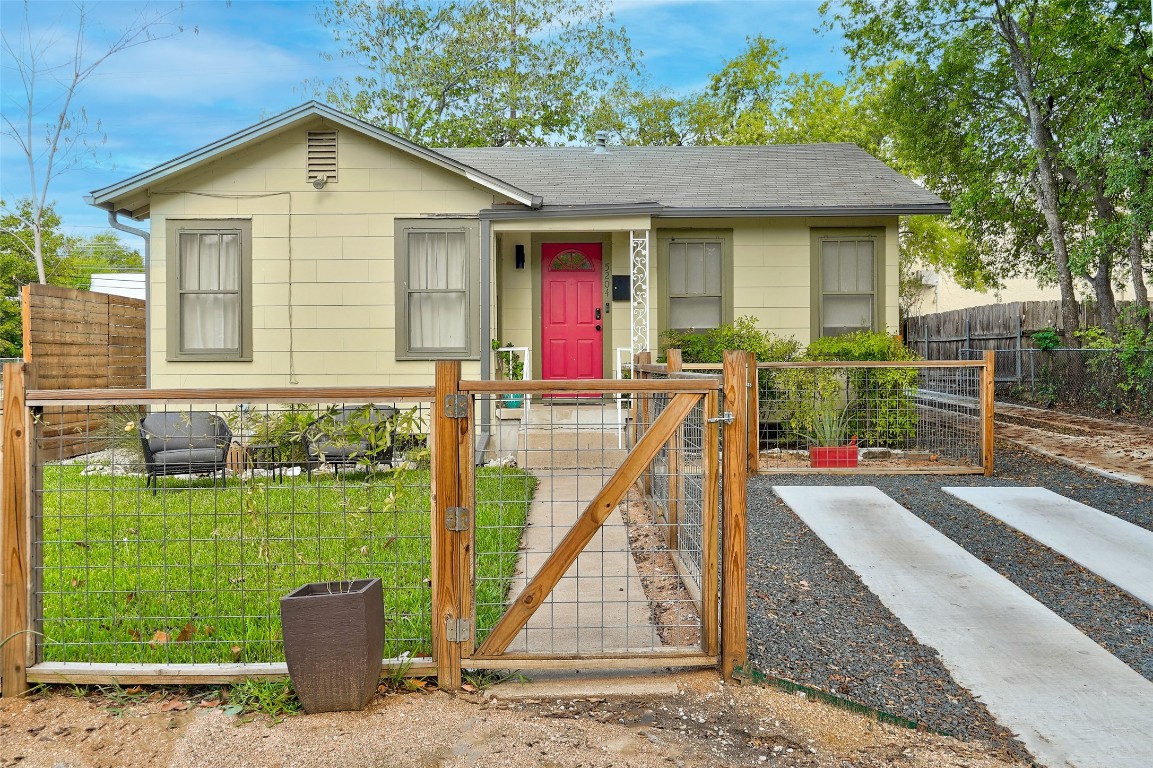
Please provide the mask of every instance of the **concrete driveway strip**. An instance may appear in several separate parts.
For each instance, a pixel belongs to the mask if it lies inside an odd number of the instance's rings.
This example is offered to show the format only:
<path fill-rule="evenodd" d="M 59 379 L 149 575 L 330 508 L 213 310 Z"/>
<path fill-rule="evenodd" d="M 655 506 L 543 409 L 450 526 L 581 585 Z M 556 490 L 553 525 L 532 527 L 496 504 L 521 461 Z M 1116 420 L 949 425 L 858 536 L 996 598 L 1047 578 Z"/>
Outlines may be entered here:
<path fill-rule="evenodd" d="M 1153 607 L 1153 532 L 1043 488 L 1035 487 L 946 487 L 942 490 L 968 503 L 1065 556 L 1149 605 Z"/>
<path fill-rule="evenodd" d="M 773 487 L 774 491 L 910 630 L 919 641 L 936 649 L 956 681 L 972 691 L 999 721 L 1014 732 L 1041 763 L 1054 768 L 1147 768 L 1153 764 L 1153 684 L 993 570 L 874 487 Z"/>

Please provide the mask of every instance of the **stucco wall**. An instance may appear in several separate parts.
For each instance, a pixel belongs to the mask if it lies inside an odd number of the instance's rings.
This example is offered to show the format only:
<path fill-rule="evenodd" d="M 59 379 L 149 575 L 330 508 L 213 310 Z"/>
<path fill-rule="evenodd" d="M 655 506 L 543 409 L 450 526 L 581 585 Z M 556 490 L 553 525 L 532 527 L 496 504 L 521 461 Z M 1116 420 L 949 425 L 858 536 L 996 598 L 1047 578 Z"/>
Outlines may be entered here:
<path fill-rule="evenodd" d="M 166 186 L 151 190 L 152 387 L 249 386 L 290 386 L 290 359 L 299 385 L 399 385 L 431 383 L 432 362 L 397 362 L 394 357 L 395 299 L 393 261 L 394 218 L 436 214 L 475 214 L 503 199 L 468 180 L 347 129 L 339 132 L 339 180 L 317 191 L 306 180 L 304 167 L 306 131 L 334 128 L 318 118 L 221 159 L 196 172 L 170 178 Z M 169 362 L 165 354 L 167 256 L 166 221 L 170 218 L 250 217 L 252 221 L 253 358 L 251 362 Z M 467 376 L 479 373 L 477 361 L 463 363 Z"/>

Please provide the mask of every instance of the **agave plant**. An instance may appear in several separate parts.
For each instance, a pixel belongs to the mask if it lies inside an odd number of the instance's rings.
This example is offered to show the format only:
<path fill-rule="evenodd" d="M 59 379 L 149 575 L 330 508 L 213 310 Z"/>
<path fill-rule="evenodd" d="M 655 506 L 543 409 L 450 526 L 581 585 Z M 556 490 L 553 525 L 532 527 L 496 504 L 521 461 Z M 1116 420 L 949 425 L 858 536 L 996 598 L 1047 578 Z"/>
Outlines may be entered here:
<path fill-rule="evenodd" d="M 849 429 L 849 421 L 848 417 L 849 405 L 839 409 L 833 402 L 825 401 L 813 413 L 810 429 L 803 434 L 810 444 L 819 447 L 827 447 L 843 445 Z"/>

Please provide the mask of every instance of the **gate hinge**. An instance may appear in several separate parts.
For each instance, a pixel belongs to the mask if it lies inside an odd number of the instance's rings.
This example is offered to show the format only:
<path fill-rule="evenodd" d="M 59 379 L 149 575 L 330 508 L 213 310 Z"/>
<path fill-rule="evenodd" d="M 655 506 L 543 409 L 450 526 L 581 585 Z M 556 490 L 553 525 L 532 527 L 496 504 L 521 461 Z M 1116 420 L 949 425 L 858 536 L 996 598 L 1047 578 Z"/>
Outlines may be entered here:
<path fill-rule="evenodd" d="M 470 516 L 469 509 L 465 507 L 448 507 L 445 511 L 445 525 L 447 530 L 452 531 L 467 531 L 470 523 Z"/>
<path fill-rule="evenodd" d="M 466 418 L 468 411 L 468 396 L 465 394 L 449 394 L 445 396 L 444 411 L 446 418 Z"/>
<path fill-rule="evenodd" d="M 446 621 L 446 640 L 449 642 L 465 642 L 470 639 L 471 631 L 471 623 L 469 619 L 454 619 L 448 618 Z"/>
<path fill-rule="evenodd" d="M 706 419 L 708 423 L 722 423 L 727 425 L 733 423 L 735 419 L 734 412 L 725 411 L 719 416 Z"/>

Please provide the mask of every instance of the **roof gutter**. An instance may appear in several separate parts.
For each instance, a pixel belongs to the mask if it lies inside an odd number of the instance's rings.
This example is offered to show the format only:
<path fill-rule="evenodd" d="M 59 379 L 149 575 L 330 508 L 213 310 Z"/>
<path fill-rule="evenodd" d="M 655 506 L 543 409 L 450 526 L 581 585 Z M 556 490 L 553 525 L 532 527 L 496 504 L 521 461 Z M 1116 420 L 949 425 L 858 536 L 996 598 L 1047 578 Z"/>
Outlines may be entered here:
<path fill-rule="evenodd" d="M 99 205 L 106 210 L 109 224 L 113 229 L 143 238 L 144 248 L 145 298 L 146 313 L 145 318 L 145 387 L 149 388 L 151 384 L 151 325 L 149 311 L 151 307 L 151 281 L 150 269 L 151 265 L 150 250 L 150 235 L 149 231 L 126 225 L 118 220 L 116 211 L 109 205 Z M 96 205 L 91 196 L 86 196 L 85 201 L 92 205 Z"/>

